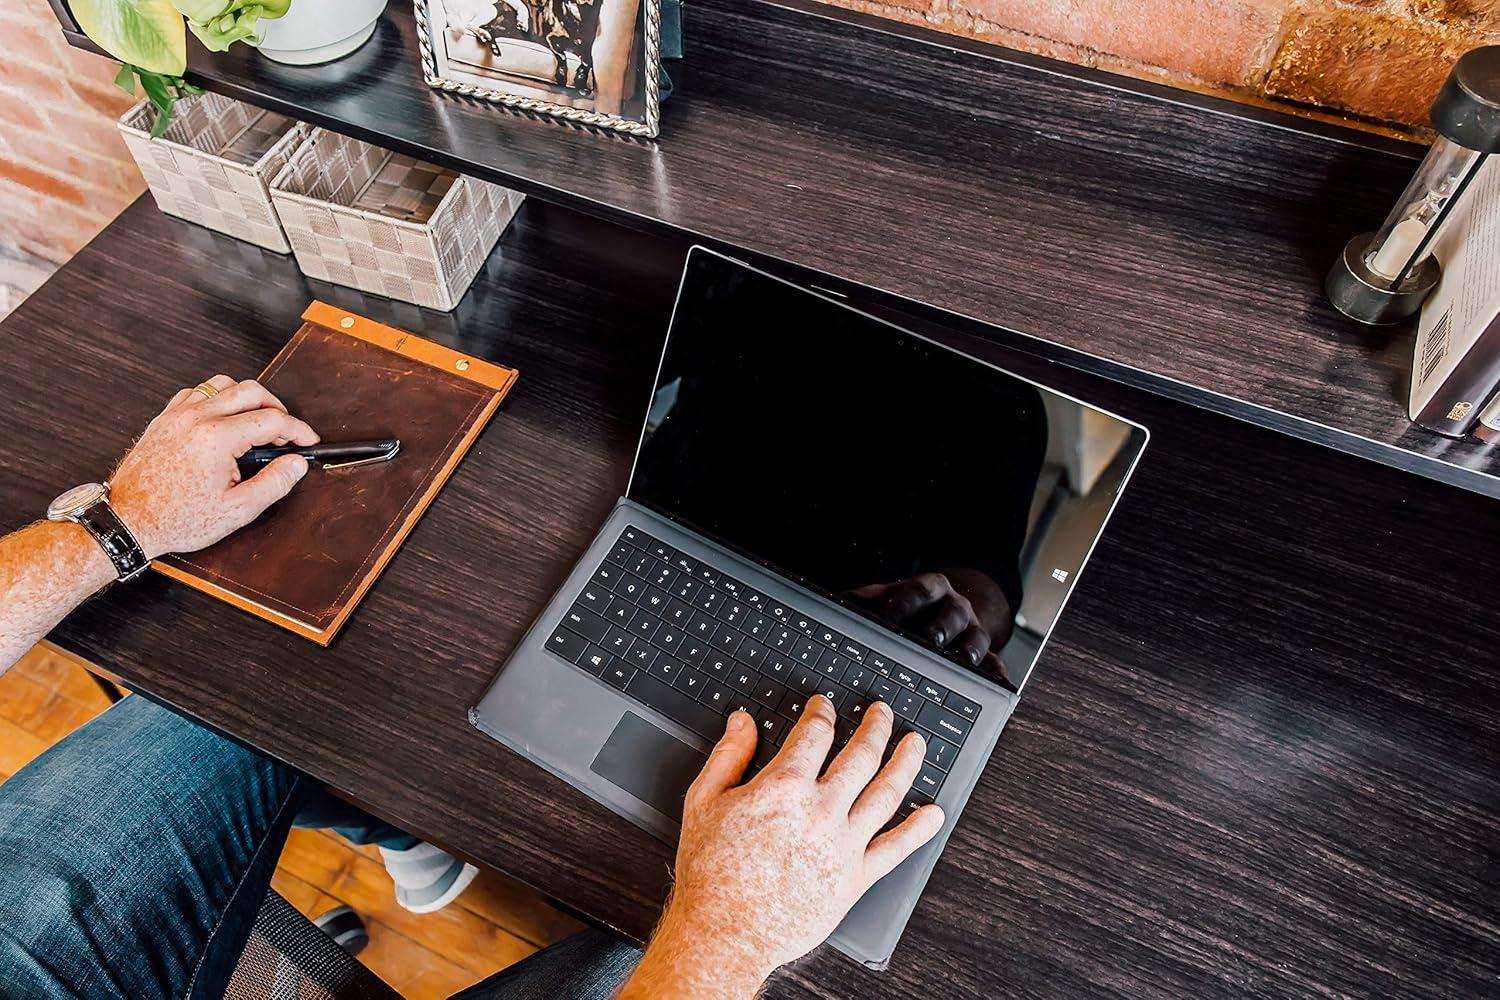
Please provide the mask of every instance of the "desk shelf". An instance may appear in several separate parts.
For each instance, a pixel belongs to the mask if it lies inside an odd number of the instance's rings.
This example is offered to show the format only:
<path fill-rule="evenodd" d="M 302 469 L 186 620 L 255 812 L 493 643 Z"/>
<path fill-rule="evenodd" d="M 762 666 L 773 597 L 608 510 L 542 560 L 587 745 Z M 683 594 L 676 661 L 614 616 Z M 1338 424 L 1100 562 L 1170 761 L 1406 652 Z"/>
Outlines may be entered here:
<path fill-rule="evenodd" d="M 1349 234 L 1376 226 L 1415 166 L 1416 146 L 985 46 L 803 1 L 701 0 L 687 9 L 687 61 L 672 71 L 680 85 L 663 112 L 663 138 L 654 144 L 526 116 L 433 91 L 421 81 L 414 20 L 406 4 L 393 5 L 372 43 L 342 63 L 304 68 L 279 66 L 242 45 L 216 56 L 194 47 L 189 77 L 213 90 L 442 164 L 629 227 L 695 240 L 834 285 L 873 304 L 962 320 L 989 339 L 1196 406 L 1488 495 L 1500 497 L 1500 467 L 1478 442 L 1441 439 L 1407 424 L 1403 401 L 1412 330 L 1370 331 L 1340 317 L 1323 301 L 1321 276 Z"/>

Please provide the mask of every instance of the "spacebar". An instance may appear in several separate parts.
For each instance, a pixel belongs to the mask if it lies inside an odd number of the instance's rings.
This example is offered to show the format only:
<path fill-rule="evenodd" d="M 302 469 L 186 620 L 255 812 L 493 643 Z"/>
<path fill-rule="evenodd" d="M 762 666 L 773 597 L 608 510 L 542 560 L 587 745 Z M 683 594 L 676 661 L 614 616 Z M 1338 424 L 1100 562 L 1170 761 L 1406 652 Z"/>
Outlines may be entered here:
<path fill-rule="evenodd" d="M 716 741 L 722 735 L 726 725 L 724 717 L 673 688 L 645 673 L 637 673 L 627 686 L 626 692 L 650 707 L 659 711 L 672 720 L 708 739 Z"/>

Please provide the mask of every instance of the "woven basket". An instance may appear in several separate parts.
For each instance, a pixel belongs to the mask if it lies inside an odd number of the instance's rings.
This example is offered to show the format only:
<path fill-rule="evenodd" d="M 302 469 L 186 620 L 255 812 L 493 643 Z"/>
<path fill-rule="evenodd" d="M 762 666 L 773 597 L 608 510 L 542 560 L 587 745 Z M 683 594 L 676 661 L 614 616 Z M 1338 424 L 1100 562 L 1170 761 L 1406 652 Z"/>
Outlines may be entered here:
<path fill-rule="evenodd" d="M 312 129 L 271 184 L 271 194 L 301 270 L 309 276 L 426 307 L 451 311 L 458 303 L 523 200 L 519 193 L 322 129 Z"/>
<path fill-rule="evenodd" d="M 287 118 L 217 94 L 207 93 L 176 101 L 173 121 L 161 138 L 152 139 L 149 134 L 155 113 L 145 100 L 121 116 L 118 126 L 161 211 L 283 254 L 291 250 L 268 193 L 268 182 L 278 173 L 308 128 Z"/>

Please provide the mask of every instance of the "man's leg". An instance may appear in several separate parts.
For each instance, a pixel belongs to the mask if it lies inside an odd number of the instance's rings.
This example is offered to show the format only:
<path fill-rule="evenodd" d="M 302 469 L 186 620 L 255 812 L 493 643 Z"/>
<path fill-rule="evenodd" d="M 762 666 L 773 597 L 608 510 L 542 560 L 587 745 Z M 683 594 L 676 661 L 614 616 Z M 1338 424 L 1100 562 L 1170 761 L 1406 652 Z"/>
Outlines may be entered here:
<path fill-rule="evenodd" d="M 0 981 L 7 997 L 219 998 L 243 949 L 299 803 L 305 779 L 134 694 L 68 736 L 0 787 Z"/>

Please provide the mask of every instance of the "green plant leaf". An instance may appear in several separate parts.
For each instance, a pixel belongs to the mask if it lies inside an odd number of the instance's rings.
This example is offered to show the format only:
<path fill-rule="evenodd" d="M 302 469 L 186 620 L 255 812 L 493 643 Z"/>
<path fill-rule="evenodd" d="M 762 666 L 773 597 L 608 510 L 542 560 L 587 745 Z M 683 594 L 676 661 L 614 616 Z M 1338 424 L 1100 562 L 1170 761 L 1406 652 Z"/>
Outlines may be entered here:
<path fill-rule="evenodd" d="M 79 26 L 89 38 L 116 58 L 148 72 L 170 76 L 180 76 L 186 69 L 186 32 L 182 17 L 169 0 L 71 0 L 70 7 Z"/>
<path fill-rule="evenodd" d="M 134 68 L 128 63 L 122 65 L 115 78 L 115 85 L 132 96 L 136 95 L 135 73 Z"/>

